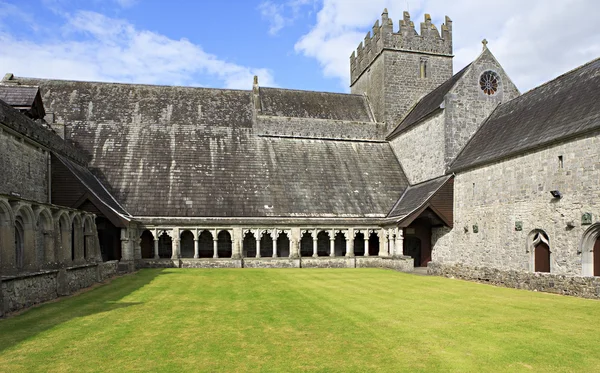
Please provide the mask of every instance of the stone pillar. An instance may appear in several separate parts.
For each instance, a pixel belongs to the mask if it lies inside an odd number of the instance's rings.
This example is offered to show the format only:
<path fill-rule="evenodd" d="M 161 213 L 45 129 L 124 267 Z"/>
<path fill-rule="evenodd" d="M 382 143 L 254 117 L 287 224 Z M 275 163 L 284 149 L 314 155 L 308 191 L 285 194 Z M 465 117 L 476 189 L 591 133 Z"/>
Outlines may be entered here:
<path fill-rule="evenodd" d="M 290 232 L 288 236 L 290 240 L 290 250 L 289 257 L 292 258 L 296 258 L 300 257 L 300 240 L 302 233 L 300 229 L 298 228 L 293 228 L 288 232 Z"/>
<path fill-rule="evenodd" d="M 175 229 L 172 233 L 172 257 L 171 259 L 175 260 L 180 258 L 180 240 L 179 229 Z"/>
<path fill-rule="evenodd" d="M 194 239 L 194 257 L 195 259 L 199 258 L 199 237 L 197 234 L 196 237 Z"/>
<path fill-rule="evenodd" d="M 390 254 L 388 246 L 388 239 L 386 230 L 382 229 L 381 229 L 379 235 L 380 233 L 381 241 L 380 256 L 390 256 Z"/>
<path fill-rule="evenodd" d="M 213 258 L 218 258 L 218 239 L 214 238 L 213 239 Z"/>
<path fill-rule="evenodd" d="M 278 257 L 277 252 L 277 238 L 276 234 L 273 234 L 272 238 L 273 244 L 273 252 L 272 256 L 273 258 L 277 258 Z"/>
<path fill-rule="evenodd" d="M 396 231 L 395 247 L 397 255 L 398 256 L 404 255 L 403 254 L 403 228 L 397 228 Z"/>
<path fill-rule="evenodd" d="M 354 257 L 354 231 L 352 228 L 347 231 L 346 236 L 346 256 L 349 257 Z"/>
<path fill-rule="evenodd" d="M 159 240 L 156 236 L 154 239 L 154 259 L 159 259 Z"/>
<path fill-rule="evenodd" d="M 233 234 L 230 230 L 230 234 L 232 239 L 232 259 L 241 259 L 242 255 L 242 250 L 241 243 L 243 240 L 243 232 L 242 228 L 233 228 Z"/>
<path fill-rule="evenodd" d="M 316 229 L 313 233 L 313 257 L 318 257 L 318 237 L 317 239 L 318 233 Z"/>
<path fill-rule="evenodd" d="M 261 258 L 260 251 L 260 242 L 261 240 L 260 235 L 261 235 L 259 231 L 257 231 L 255 232 L 256 236 L 256 258 Z"/>
<path fill-rule="evenodd" d="M 365 230 L 364 235 L 364 256 L 367 257 L 369 256 L 369 231 L 367 230 Z"/>
<path fill-rule="evenodd" d="M 332 232 L 330 238 L 330 257 L 334 257 L 335 255 L 335 237 Z"/>
<path fill-rule="evenodd" d="M 127 228 L 122 228 L 121 231 L 121 260 L 124 261 L 132 261 L 134 258 L 132 245 L 130 244 L 129 233 Z"/>
<path fill-rule="evenodd" d="M 388 239 L 390 252 L 391 252 L 392 256 L 397 256 L 397 255 L 395 247 L 395 241 L 393 231 L 394 230 L 388 229 L 387 232 Z"/>

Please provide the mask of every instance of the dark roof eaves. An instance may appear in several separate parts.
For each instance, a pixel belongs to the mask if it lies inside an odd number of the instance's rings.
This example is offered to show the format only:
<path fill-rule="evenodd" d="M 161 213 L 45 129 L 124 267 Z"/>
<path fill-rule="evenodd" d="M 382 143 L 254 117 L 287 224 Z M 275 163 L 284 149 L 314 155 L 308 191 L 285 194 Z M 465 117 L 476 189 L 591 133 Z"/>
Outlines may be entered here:
<path fill-rule="evenodd" d="M 433 182 L 443 178 L 447 178 L 440 185 L 440 186 L 433 191 L 428 198 L 427 198 L 417 207 L 405 215 L 400 217 L 398 216 L 389 216 L 389 213 L 385 220 L 386 221 L 392 221 L 398 223 L 402 222 L 406 218 L 411 215 L 416 211 L 417 211 L 427 204 L 436 194 L 454 175 L 442 175 L 442 176 L 432 179 L 410 186 L 406 189 L 398 203 L 401 202 L 402 198 L 410 188 L 418 187 L 429 182 Z"/>

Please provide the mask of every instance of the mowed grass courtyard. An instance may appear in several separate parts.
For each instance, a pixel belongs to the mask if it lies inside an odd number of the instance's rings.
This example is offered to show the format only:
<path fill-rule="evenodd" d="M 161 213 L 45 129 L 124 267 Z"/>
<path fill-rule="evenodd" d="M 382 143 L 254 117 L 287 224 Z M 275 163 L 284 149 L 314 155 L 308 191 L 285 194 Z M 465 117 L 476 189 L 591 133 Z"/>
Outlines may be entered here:
<path fill-rule="evenodd" d="M 600 301 L 508 289 L 444 278 L 420 276 L 376 269 L 267 269 L 263 270 L 241 269 L 149 269 L 116 279 L 91 291 L 40 306 L 0 321 L 0 372 L 255 372 L 397 372 L 401 371 L 480 372 L 591 372 L 600 371 Z"/>

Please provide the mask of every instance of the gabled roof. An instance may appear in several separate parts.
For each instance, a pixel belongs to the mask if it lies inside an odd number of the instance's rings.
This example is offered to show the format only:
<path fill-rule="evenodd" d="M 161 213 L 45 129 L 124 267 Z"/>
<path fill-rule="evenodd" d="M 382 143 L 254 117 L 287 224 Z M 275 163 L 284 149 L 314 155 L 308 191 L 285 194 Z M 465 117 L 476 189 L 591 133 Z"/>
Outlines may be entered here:
<path fill-rule="evenodd" d="M 272 88 L 260 88 L 261 115 L 286 117 L 309 118 L 353 121 L 368 122 L 372 122 L 367 101 L 363 95 L 308 91 L 295 90 Z"/>
<path fill-rule="evenodd" d="M 88 194 L 96 205 L 99 203 L 103 205 L 112 211 L 112 213 L 107 215 L 118 214 L 120 219 L 121 220 L 129 220 L 129 214 L 125 210 L 88 169 L 73 162 L 59 154 L 53 153 L 53 154 L 72 174 L 82 185 L 87 190 Z M 107 211 L 100 206 L 95 206 L 105 211 Z"/>
<path fill-rule="evenodd" d="M 447 225 L 452 226 L 452 209 L 453 205 L 452 194 L 452 187 L 451 182 L 453 177 L 450 175 L 446 175 L 414 185 L 408 187 L 389 213 L 387 218 L 395 221 L 401 223 L 406 221 L 408 224 L 427 208 L 431 208 Z M 444 190 L 445 186 L 449 186 L 448 190 Z"/>
<path fill-rule="evenodd" d="M 23 86 L 13 86 L 15 85 L 4 86 L 0 85 L 0 100 L 1 100 L 14 107 L 27 107 L 32 106 L 39 92 L 39 87 Z"/>
<path fill-rule="evenodd" d="M 600 129 L 600 103 L 598 91 L 600 84 L 600 59 L 596 59 L 522 95 L 498 107 L 470 140 L 449 168 L 449 172 L 455 172 L 489 163 L 564 139 L 582 134 L 588 131 Z"/>
<path fill-rule="evenodd" d="M 387 140 L 391 140 L 403 132 L 421 121 L 436 111 L 440 109 L 444 101 L 445 96 L 449 92 L 465 73 L 472 64 L 469 64 L 456 74 L 419 100 L 418 102 L 395 129 L 387 136 Z"/>

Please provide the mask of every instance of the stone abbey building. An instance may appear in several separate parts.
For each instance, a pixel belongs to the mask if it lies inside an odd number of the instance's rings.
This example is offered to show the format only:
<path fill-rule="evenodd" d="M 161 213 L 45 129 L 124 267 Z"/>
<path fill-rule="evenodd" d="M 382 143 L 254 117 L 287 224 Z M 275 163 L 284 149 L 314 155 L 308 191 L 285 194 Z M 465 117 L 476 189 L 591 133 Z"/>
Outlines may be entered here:
<path fill-rule="evenodd" d="M 407 11 L 397 27 L 385 11 L 350 58 L 351 94 L 303 91 L 260 87 L 256 77 L 252 91 L 53 80 L 6 75 L 0 85 L 0 314 L 82 288 L 120 272 L 145 267 L 383 267 L 406 271 L 426 265 L 432 273 L 475 279 L 586 296 L 600 296 L 600 283 L 593 276 L 600 276 L 600 114 L 600 60 L 594 60 L 522 95 L 485 44 L 480 56 L 453 75 L 452 21 L 448 17 L 438 30 L 427 14 L 418 33 Z"/>

